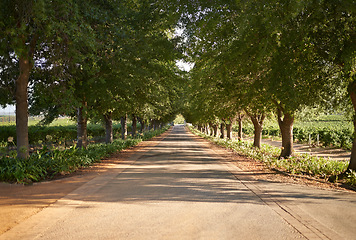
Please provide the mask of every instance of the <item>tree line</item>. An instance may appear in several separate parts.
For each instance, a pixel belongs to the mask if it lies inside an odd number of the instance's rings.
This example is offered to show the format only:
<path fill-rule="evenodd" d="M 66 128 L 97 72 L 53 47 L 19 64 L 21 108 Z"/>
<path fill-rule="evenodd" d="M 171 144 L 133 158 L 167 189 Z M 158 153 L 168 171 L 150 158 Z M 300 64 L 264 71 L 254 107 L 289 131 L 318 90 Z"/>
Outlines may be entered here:
<path fill-rule="evenodd" d="M 270 115 L 276 116 L 282 137 L 281 158 L 288 158 L 293 152 L 293 125 L 297 112 L 309 108 L 352 110 L 355 114 L 356 104 L 356 17 L 356 2 L 351 0 L 323 0 L 301 1 L 297 0 L 281 1 L 277 0 L 267 1 L 193 1 L 200 6 L 194 11 L 182 14 L 182 21 L 186 24 L 185 32 L 187 48 L 186 53 L 195 64 L 186 87 L 187 98 L 184 115 L 188 122 L 196 124 L 199 128 L 209 126 L 215 135 L 218 127 L 228 126 L 228 134 L 232 122 L 237 121 L 241 124 L 242 116 L 249 116 L 254 126 L 254 145 L 260 148 L 263 124 L 266 117 Z M 356 141 L 354 140 L 351 157 L 348 169 L 356 170 Z M 356 117 L 353 123 L 356 130 Z"/>
<path fill-rule="evenodd" d="M 105 121 L 107 142 L 112 142 L 112 120 L 121 120 L 122 126 L 126 127 L 126 119 L 130 118 L 134 127 L 139 120 L 142 126 L 150 124 L 155 128 L 172 120 L 179 110 L 179 100 L 182 94 L 182 75 L 176 65 L 176 59 L 182 58 L 182 52 L 179 46 L 180 38 L 175 36 L 174 31 L 179 16 L 168 1 L 132 0 L 117 1 L 113 0 L 90 0 L 86 1 L 70 0 L 31 0 L 27 1 L 17 0 L 2 0 L 0 4 L 0 105 L 16 104 L 16 133 L 18 157 L 24 159 L 29 156 L 28 121 L 29 113 L 36 115 L 40 114 L 45 116 L 44 123 L 49 123 L 59 116 L 64 115 L 77 119 L 77 147 L 84 147 L 88 144 L 87 133 L 87 123 L 89 119 Z"/>
<path fill-rule="evenodd" d="M 168 1 L 138 0 L 90 0 L 86 1 L 72 0 L 61 1 L 57 0 L 2 0 L 0 4 L 0 105 L 16 104 L 16 121 L 18 152 L 20 158 L 28 158 L 28 112 L 45 115 L 47 123 L 61 115 L 73 116 L 78 121 L 78 146 L 87 146 L 86 127 L 88 119 L 101 119 L 106 125 L 108 142 L 111 138 L 112 119 L 122 120 L 125 126 L 125 117 L 130 117 L 133 123 L 139 119 L 143 124 L 169 122 L 178 112 L 182 113 L 187 121 L 199 125 L 210 125 L 215 133 L 218 126 L 231 128 L 231 124 L 237 120 L 240 124 L 243 116 L 247 116 L 253 121 L 255 137 L 254 146 L 260 146 L 264 118 L 273 113 L 277 119 L 282 137 L 282 149 L 280 157 L 287 158 L 293 153 L 293 125 L 296 113 L 306 108 L 343 109 L 356 110 L 356 40 L 355 23 L 356 3 L 352 0 L 324 0 L 252 1 L 218 0 L 211 1 L 191 0 Z M 190 74 L 182 74 L 176 65 L 176 59 L 186 58 L 195 64 Z M 354 142 L 349 168 L 356 171 L 356 140 Z M 173 33 L 177 27 L 185 30 L 180 38 Z"/>

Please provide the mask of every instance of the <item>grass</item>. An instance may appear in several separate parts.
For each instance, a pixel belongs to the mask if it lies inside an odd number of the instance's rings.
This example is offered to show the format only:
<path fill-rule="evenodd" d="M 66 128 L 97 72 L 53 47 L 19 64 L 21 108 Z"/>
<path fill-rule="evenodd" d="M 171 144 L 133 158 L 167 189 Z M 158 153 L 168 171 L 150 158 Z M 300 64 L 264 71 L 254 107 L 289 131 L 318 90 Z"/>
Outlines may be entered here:
<path fill-rule="evenodd" d="M 76 125 L 76 121 L 68 117 L 63 117 L 65 118 L 59 118 L 53 121 L 49 126 L 63 126 Z M 14 116 L 0 116 L 0 126 L 15 126 L 16 124 L 16 117 Z M 31 126 L 37 125 L 41 120 L 43 118 L 37 117 L 29 117 L 28 125 Z"/>
<path fill-rule="evenodd" d="M 264 143 L 260 149 L 252 146 L 252 142 L 239 141 L 223 139 L 212 137 L 202 133 L 191 127 L 192 132 L 220 146 L 233 150 L 241 155 L 245 156 L 264 163 L 270 168 L 285 172 L 290 174 L 307 175 L 327 180 L 332 176 L 337 176 L 347 170 L 348 162 L 346 161 L 335 161 L 306 154 L 302 154 L 294 156 L 288 159 L 278 159 L 280 152 L 280 148 L 274 147 Z M 356 173 L 352 171 L 347 174 L 345 182 L 353 186 L 356 186 Z"/>

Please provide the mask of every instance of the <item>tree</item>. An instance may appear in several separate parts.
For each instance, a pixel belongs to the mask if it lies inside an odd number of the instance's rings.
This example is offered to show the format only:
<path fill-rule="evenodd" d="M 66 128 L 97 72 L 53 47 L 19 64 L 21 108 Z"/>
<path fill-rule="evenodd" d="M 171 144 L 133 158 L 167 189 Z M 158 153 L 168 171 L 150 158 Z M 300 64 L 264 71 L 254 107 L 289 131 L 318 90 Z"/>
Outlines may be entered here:
<path fill-rule="evenodd" d="M 356 82 L 355 76 L 356 62 L 356 34 L 355 30 L 356 22 L 356 5 L 354 1 L 342 1 L 338 0 L 334 1 L 328 0 L 326 1 L 312 1 L 307 4 L 303 13 L 303 25 L 309 27 L 306 35 L 309 39 L 309 43 L 313 45 L 318 59 L 326 65 L 334 68 L 334 77 L 337 81 L 339 86 L 346 88 L 353 107 L 354 115 L 356 116 Z M 350 161 L 348 168 L 350 170 L 356 170 L 356 137 L 354 139 Z M 356 133 L 356 118 L 354 116 L 354 128 Z"/>
<path fill-rule="evenodd" d="M 70 18 L 71 23 L 62 28 L 62 36 L 66 41 L 58 40 L 60 44 L 60 49 L 56 50 L 58 43 L 50 43 L 49 47 L 45 44 L 43 44 L 41 51 L 45 53 L 43 57 L 48 63 L 38 71 L 43 74 L 39 78 L 41 81 L 34 85 L 34 93 L 32 97 L 32 102 L 37 111 L 41 110 L 41 105 L 45 109 L 49 107 L 48 114 L 53 120 L 59 114 L 63 112 L 69 115 L 76 116 L 77 122 L 77 147 L 86 147 L 87 143 L 87 121 L 89 117 L 88 111 L 91 107 L 90 101 L 94 101 L 91 97 L 93 90 L 93 78 L 99 74 L 100 69 L 97 63 L 101 58 L 97 53 L 103 50 L 105 43 L 101 42 L 98 34 L 103 26 L 106 22 L 103 17 L 106 9 L 101 8 L 96 1 L 76 2 L 73 10 L 77 13 Z M 43 100 L 47 98 L 53 98 L 49 103 Z M 59 21 L 55 21 L 55 26 L 63 24 Z M 47 90 L 43 92 L 38 92 L 38 90 Z"/>
<path fill-rule="evenodd" d="M 316 42 L 316 39 L 312 37 L 319 24 L 326 24 L 321 21 L 320 14 L 317 18 L 313 12 L 322 10 L 331 11 L 335 6 L 322 6 L 329 1 L 317 2 L 303 2 L 293 1 L 285 4 L 278 3 L 275 8 L 277 11 L 274 15 L 283 24 L 275 24 L 274 28 L 276 33 L 275 46 L 275 53 L 272 55 L 269 85 L 269 90 L 273 95 L 273 99 L 277 109 L 278 121 L 282 135 L 282 148 L 281 157 L 287 157 L 291 155 L 293 151 L 293 125 L 295 112 L 305 107 L 310 107 L 327 104 L 333 100 L 331 96 L 336 95 L 342 85 L 337 79 L 337 68 L 333 65 L 331 61 L 319 57 L 318 48 L 323 48 L 331 39 L 324 39 L 323 42 Z M 318 37 L 324 35 L 319 32 Z M 332 19 L 329 15 L 328 22 Z"/>
<path fill-rule="evenodd" d="M 16 124 L 18 157 L 23 158 L 27 158 L 29 154 L 28 137 L 28 88 L 30 75 L 41 52 L 46 51 L 50 49 L 54 51 L 59 38 L 63 37 L 63 27 L 70 25 L 71 18 L 76 17 L 76 8 L 74 2 L 51 1 L 43 0 L 35 1 L 3 0 L 0 6 L 0 46 L 1 56 L 10 56 L 14 61 L 7 61 L 5 66 L 0 67 L 3 69 L 12 69 L 17 65 L 19 73 L 17 77 L 12 76 L 13 72 L 9 72 L 10 75 L 5 79 L 11 81 L 4 84 L 7 86 L 13 86 L 12 80 L 15 79 L 15 89 L 13 98 L 16 103 Z M 7 100 L 1 103 L 7 103 L 13 100 L 8 98 Z"/>
<path fill-rule="evenodd" d="M 244 4 L 239 4 L 232 2 L 216 2 L 202 11 L 200 8 L 201 18 L 198 13 L 198 19 L 192 19 L 193 23 L 189 29 L 191 40 L 189 43 L 192 57 L 196 62 L 197 67 L 202 66 L 200 71 L 204 72 L 201 78 L 196 80 L 201 82 L 202 88 L 206 88 L 210 90 L 205 98 L 214 103 L 215 111 L 209 111 L 223 120 L 228 120 L 227 128 L 229 128 L 232 121 L 239 111 L 246 109 L 255 127 L 255 146 L 259 147 L 261 143 L 262 125 L 264 117 L 267 111 L 270 111 L 270 96 L 265 88 L 266 74 L 268 68 L 270 52 L 260 51 L 260 47 L 256 47 L 263 37 L 264 31 L 264 27 L 257 24 L 261 22 L 259 15 L 257 20 L 250 16 L 254 16 L 255 12 L 248 12 L 252 15 L 246 17 L 242 13 L 247 11 L 247 7 L 242 11 Z M 247 21 L 253 21 L 246 26 L 245 25 Z M 249 27 L 256 24 L 253 29 Z"/>
<path fill-rule="evenodd" d="M 317 57 L 315 42 L 311 41 L 310 33 L 314 31 L 315 27 L 311 27 L 304 22 L 309 18 L 308 5 L 318 9 L 318 2 L 309 3 L 301 1 L 292 1 L 284 2 L 278 1 L 262 2 L 258 1 L 238 2 L 223 2 L 216 1 L 204 9 L 200 8 L 199 13 L 190 26 L 192 55 L 206 62 L 214 58 L 214 64 L 226 68 L 227 77 L 218 79 L 224 83 L 235 82 L 225 89 L 225 94 L 231 92 L 230 97 L 239 99 L 238 104 L 248 107 L 254 97 L 263 98 L 262 102 L 270 102 L 274 103 L 278 113 L 278 120 L 282 134 L 282 149 L 280 157 L 289 157 L 293 152 L 293 129 L 294 115 L 296 111 L 307 106 L 313 106 L 330 101 L 329 95 L 331 91 L 335 92 L 339 88 L 335 79 L 335 67 Z M 264 105 L 251 103 L 254 107 L 259 106 L 263 109 Z"/>
<path fill-rule="evenodd" d="M 176 40 L 168 34 L 175 23 L 170 19 L 172 14 L 163 10 L 159 4 L 152 4 L 148 1 L 123 1 L 119 3 L 115 1 L 106 1 L 103 7 L 99 1 L 89 1 L 82 3 L 81 12 L 85 29 L 90 29 L 86 42 L 76 41 L 77 47 L 69 49 L 68 53 L 75 61 L 67 64 L 66 75 L 61 80 L 59 84 L 57 80 L 50 79 L 53 74 L 48 74 L 47 84 L 35 86 L 35 93 L 33 99 L 33 109 L 37 108 L 37 112 L 49 107 L 48 112 L 55 112 L 53 116 L 66 110 L 69 115 L 74 116 L 74 109 L 78 108 L 78 120 L 85 120 L 78 122 L 78 139 L 86 139 L 85 129 L 87 118 L 102 116 L 106 127 L 107 142 L 111 142 L 112 130 L 111 125 L 112 117 L 118 118 L 127 114 L 140 115 L 143 106 L 154 98 L 157 102 L 161 101 L 157 94 L 165 92 L 161 90 L 154 90 L 157 86 L 162 87 L 161 83 L 167 81 L 168 77 L 174 77 L 175 70 L 171 68 L 171 64 L 179 53 L 176 48 Z M 52 96 L 54 100 L 50 106 L 45 96 Z M 43 94 L 45 89 L 50 90 L 49 94 Z"/>

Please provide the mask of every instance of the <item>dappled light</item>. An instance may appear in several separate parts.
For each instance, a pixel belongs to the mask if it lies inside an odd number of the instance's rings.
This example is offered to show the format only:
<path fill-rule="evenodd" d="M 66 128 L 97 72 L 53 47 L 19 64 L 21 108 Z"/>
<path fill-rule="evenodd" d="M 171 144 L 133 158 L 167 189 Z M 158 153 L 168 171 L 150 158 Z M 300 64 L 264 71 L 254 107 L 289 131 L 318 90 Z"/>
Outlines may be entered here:
<path fill-rule="evenodd" d="M 287 236 L 291 238 L 317 236 L 321 232 L 327 236 L 347 236 L 352 233 L 349 219 L 356 217 L 350 212 L 341 212 L 335 215 L 332 205 L 337 209 L 352 208 L 356 203 L 354 195 L 343 192 L 333 192 L 294 185 L 288 185 L 266 179 L 259 179 L 258 174 L 251 171 L 243 171 L 215 150 L 211 149 L 206 142 L 188 132 L 182 124 L 172 128 L 158 139 L 146 142 L 122 161 L 110 161 L 102 165 L 107 171 L 94 171 L 93 174 L 25 187 L 17 186 L 18 192 L 7 187 L 7 194 L 1 195 L 0 209 L 25 209 L 15 219 L 22 221 L 16 229 L 7 232 L 2 236 L 11 236 L 16 232 L 17 236 L 34 236 L 42 235 L 53 239 L 59 233 L 70 233 L 77 238 L 89 237 L 94 229 L 102 237 L 109 233 L 119 237 L 128 234 L 143 234 L 145 237 L 163 233 L 167 231 L 181 239 L 181 235 L 191 237 L 197 233 L 188 227 L 199 228 L 198 234 L 221 234 L 222 228 L 224 233 L 232 237 L 247 234 L 244 238 L 249 239 L 250 234 L 255 238 L 278 238 Z M 337 230 L 329 221 L 325 221 L 324 215 L 337 217 L 339 222 Z M 38 226 L 25 231 L 27 224 Z M 30 211 L 35 211 L 33 216 L 25 221 L 26 216 L 31 215 Z M 39 207 L 50 206 L 35 214 Z M 79 222 L 82 226 L 79 231 L 76 226 Z M 154 229 L 154 232 L 146 232 L 147 228 Z M 100 231 L 95 228 L 99 223 Z M 312 226 L 314 231 L 307 230 Z M 321 226 L 322 221 L 327 227 Z M 22 191 L 22 195 L 15 195 Z"/>

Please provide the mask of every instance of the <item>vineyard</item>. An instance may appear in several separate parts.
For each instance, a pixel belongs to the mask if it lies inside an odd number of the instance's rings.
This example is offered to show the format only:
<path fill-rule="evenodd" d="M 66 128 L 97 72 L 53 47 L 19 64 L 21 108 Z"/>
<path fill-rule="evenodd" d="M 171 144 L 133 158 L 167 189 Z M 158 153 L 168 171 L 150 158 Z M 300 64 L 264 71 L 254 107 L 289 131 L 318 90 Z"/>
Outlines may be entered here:
<path fill-rule="evenodd" d="M 12 115 L 0 115 L 0 126 L 9 124 L 13 124 L 11 123 L 15 124 L 16 120 L 16 117 Z"/>
<path fill-rule="evenodd" d="M 343 115 L 323 115 L 313 120 L 305 121 L 296 121 L 293 127 L 293 133 L 294 141 L 301 143 L 307 143 L 311 145 L 327 146 L 346 149 L 351 150 L 353 138 L 353 126 L 351 121 L 346 119 Z M 267 119 L 264 124 L 262 133 L 264 137 L 280 137 L 281 134 L 279 128 L 277 121 L 273 119 Z M 243 129 L 244 134 L 249 135 L 253 135 L 254 128 L 249 119 L 245 119 Z M 235 126 L 233 130 L 237 131 L 237 126 Z"/>
<path fill-rule="evenodd" d="M 16 125 L 16 116 L 14 115 L 0 115 L 0 126 L 7 126 L 12 125 L 12 126 Z M 77 124 L 71 119 L 67 117 L 62 117 L 64 118 L 59 118 L 53 121 L 49 126 L 61 126 L 73 125 Z M 37 125 L 42 119 L 43 121 L 43 117 L 39 116 L 30 116 L 28 119 L 29 126 L 30 125 Z"/>

